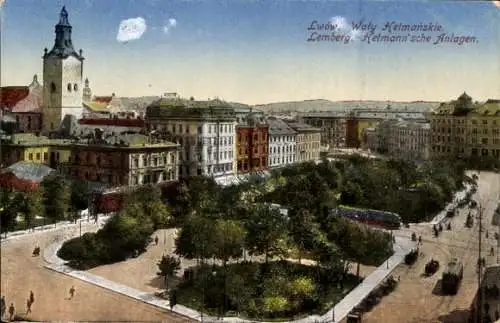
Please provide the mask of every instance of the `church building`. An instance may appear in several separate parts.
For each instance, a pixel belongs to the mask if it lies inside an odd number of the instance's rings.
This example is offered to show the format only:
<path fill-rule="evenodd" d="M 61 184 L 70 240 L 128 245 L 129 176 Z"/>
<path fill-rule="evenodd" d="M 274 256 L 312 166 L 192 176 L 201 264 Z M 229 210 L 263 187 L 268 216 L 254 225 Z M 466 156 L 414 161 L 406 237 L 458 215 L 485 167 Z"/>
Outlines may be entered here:
<path fill-rule="evenodd" d="M 82 84 L 83 74 L 83 63 L 84 59 L 81 48 L 77 53 L 75 50 L 71 38 L 72 28 L 68 19 L 68 14 L 64 6 L 60 13 L 59 21 L 55 28 L 55 40 L 53 48 L 49 51 L 45 47 L 43 58 L 43 125 L 42 133 L 47 134 L 57 132 L 66 116 L 73 116 L 77 119 L 81 118 L 83 111 L 83 88 Z"/>

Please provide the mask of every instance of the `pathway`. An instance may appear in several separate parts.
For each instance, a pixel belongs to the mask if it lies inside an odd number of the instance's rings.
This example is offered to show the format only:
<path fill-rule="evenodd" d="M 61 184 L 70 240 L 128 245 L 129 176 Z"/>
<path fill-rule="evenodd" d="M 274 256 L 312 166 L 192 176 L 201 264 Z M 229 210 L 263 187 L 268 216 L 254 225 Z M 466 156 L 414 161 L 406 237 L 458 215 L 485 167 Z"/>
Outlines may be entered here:
<path fill-rule="evenodd" d="M 405 254 L 415 245 L 406 237 L 395 236 L 396 242 L 394 246 L 395 251 L 394 255 L 381 265 L 360 284 L 347 295 L 331 310 L 322 316 L 314 315 L 292 322 L 301 323 L 328 322 L 332 322 L 332 312 L 335 312 L 336 322 L 342 321 L 352 309 L 362 302 L 369 294 L 376 287 L 403 261 Z M 65 261 L 58 257 L 57 252 L 65 241 L 60 241 L 50 245 L 43 252 L 44 259 L 49 263 L 45 267 L 55 271 L 90 283 L 113 291 L 158 307 L 166 310 L 170 310 L 168 301 L 156 296 L 152 293 L 146 293 L 106 279 L 88 272 L 75 270 L 65 265 Z M 231 317 L 227 317 L 222 320 L 203 315 L 199 312 L 181 305 L 175 305 L 173 312 L 198 321 L 209 322 L 214 322 L 221 321 L 234 323 L 253 322 L 252 321 Z"/>

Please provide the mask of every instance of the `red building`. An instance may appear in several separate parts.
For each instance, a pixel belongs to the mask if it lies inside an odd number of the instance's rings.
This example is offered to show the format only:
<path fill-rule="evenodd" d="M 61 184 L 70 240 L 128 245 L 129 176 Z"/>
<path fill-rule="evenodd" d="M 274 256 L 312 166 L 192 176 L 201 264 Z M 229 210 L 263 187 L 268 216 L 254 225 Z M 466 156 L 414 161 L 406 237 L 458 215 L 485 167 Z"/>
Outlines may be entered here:
<path fill-rule="evenodd" d="M 359 122 L 355 117 L 351 116 L 350 115 L 346 121 L 346 147 L 349 148 L 360 148 L 360 141 L 358 136 L 358 132 Z"/>
<path fill-rule="evenodd" d="M 236 142 L 237 172 L 240 173 L 263 171 L 268 168 L 268 139 L 269 125 L 264 122 L 263 117 L 254 113 L 250 112 L 246 118 L 236 126 L 236 130 L 237 138 Z"/>
<path fill-rule="evenodd" d="M 5 114 L 10 115 L 16 119 L 17 127 L 17 132 L 28 133 L 36 133 L 41 131 L 42 125 L 42 116 L 43 94 L 43 86 L 38 83 L 37 76 L 34 75 L 32 83 L 28 86 L 14 86 L 2 87 L 0 90 L 0 107 Z"/>
<path fill-rule="evenodd" d="M 6 168 L 0 170 L 0 187 L 23 191 L 29 191 L 37 189 L 44 178 L 55 171 L 55 170 L 42 164 L 31 163 L 22 161 L 14 164 Z"/>

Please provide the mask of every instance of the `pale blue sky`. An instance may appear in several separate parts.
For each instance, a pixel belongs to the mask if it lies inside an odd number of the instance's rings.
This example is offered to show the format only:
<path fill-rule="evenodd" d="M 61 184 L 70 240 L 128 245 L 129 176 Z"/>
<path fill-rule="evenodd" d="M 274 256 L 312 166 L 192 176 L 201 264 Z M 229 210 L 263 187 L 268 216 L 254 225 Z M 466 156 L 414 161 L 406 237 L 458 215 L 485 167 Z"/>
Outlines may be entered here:
<path fill-rule="evenodd" d="M 76 49 L 82 48 L 85 56 L 84 76 L 88 77 L 95 95 L 108 95 L 113 92 L 121 96 L 158 95 L 164 92 L 177 92 L 183 96 L 205 99 L 217 96 L 227 100 L 244 102 L 250 104 L 320 98 L 334 100 L 352 99 L 395 100 L 450 100 L 466 90 L 477 101 L 500 96 L 500 9 L 490 1 L 284 1 L 261 1 L 93 0 L 7 0 L 2 13 L 2 85 L 27 85 L 35 72 L 41 77 L 43 47 L 52 48 L 55 28 L 62 5 L 66 5 L 73 28 L 73 42 Z M 410 23 L 429 22 L 442 24 L 445 33 L 476 36 L 479 42 L 460 46 L 447 44 L 371 43 L 356 41 L 348 44 L 324 42 L 319 43 L 307 42 L 310 33 L 307 29 L 313 20 L 325 23 L 337 16 L 344 17 L 348 26 L 362 19 L 381 26 L 387 21 Z M 143 17 L 148 27 L 141 39 L 122 44 L 115 39 L 121 19 Z M 178 22 L 166 35 L 162 29 L 171 17 Z M 430 33 L 434 40 L 439 33 Z"/>

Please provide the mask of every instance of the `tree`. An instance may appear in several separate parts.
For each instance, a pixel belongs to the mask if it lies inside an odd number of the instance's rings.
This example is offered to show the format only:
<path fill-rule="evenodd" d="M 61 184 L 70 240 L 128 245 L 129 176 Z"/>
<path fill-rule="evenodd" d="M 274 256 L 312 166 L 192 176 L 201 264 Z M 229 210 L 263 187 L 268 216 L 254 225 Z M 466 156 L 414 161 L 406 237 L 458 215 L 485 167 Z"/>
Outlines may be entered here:
<path fill-rule="evenodd" d="M 43 194 L 42 190 L 40 188 L 28 193 L 18 193 L 19 199 L 19 212 L 22 216 L 24 220 L 27 229 L 33 228 L 33 223 L 37 216 L 43 216 L 44 209 L 42 202 Z"/>
<path fill-rule="evenodd" d="M 166 292 L 168 292 L 168 279 L 176 274 L 180 269 L 180 261 L 178 258 L 171 256 L 166 255 L 168 256 L 163 255 L 161 259 L 157 264 L 159 271 L 156 275 L 163 277 L 164 279 Z"/>
<path fill-rule="evenodd" d="M 69 195 L 69 191 L 67 186 L 64 180 L 61 176 L 57 175 L 52 175 L 44 178 L 41 183 L 41 187 L 43 188 L 43 203 L 46 217 L 50 219 L 55 223 L 58 221 L 65 219 L 66 212 L 68 209 Z"/>
<path fill-rule="evenodd" d="M 287 221 L 281 213 L 279 209 L 268 204 L 256 206 L 253 213 L 246 223 L 246 228 L 248 232 L 246 236 L 246 247 L 249 251 L 250 255 L 256 255 L 265 254 L 265 262 L 268 263 L 269 257 L 280 256 L 284 256 L 287 251 L 279 241 L 287 241 Z"/>
<path fill-rule="evenodd" d="M 2 233 L 6 235 L 8 231 L 12 231 L 15 227 L 16 223 L 16 219 L 18 211 L 17 210 L 18 205 L 13 203 L 14 197 L 15 196 L 11 190 L 2 188 L 0 192 L 0 217 Z"/>
<path fill-rule="evenodd" d="M 88 184 L 84 181 L 72 181 L 70 185 L 70 197 L 69 202 L 72 209 L 80 211 L 88 208 L 89 196 L 90 192 Z"/>
<path fill-rule="evenodd" d="M 144 217 L 137 216 L 131 214 L 131 210 L 126 208 L 110 219 L 98 233 L 99 238 L 108 244 L 111 259 L 117 261 L 123 260 L 145 250 L 147 245 L 152 241 L 151 236 L 153 232 L 153 224 L 151 220 Z"/>
<path fill-rule="evenodd" d="M 167 227 L 171 222 L 171 213 L 169 208 L 162 199 L 161 190 L 156 186 L 152 184 L 147 184 L 135 190 L 129 195 L 125 205 L 127 208 L 136 210 L 135 212 L 149 219 L 153 222 L 153 226 L 154 230 Z"/>
<path fill-rule="evenodd" d="M 185 222 L 175 240 L 175 253 L 180 256 L 189 259 L 196 259 L 203 262 L 205 259 L 210 258 L 214 255 L 214 220 L 196 215 L 192 215 L 187 217 Z"/>
<path fill-rule="evenodd" d="M 316 289 L 315 283 L 311 278 L 302 276 L 303 277 L 298 277 L 289 282 L 287 287 L 288 289 L 288 295 L 290 295 L 291 301 L 295 308 L 299 308 L 303 301 L 308 298 L 312 298 Z"/>
<path fill-rule="evenodd" d="M 240 222 L 233 220 L 227 220 L 219 219 L 215 221 L 213 248 L 213 256 L 223 261 L 224 267 L 225 269 L 228 261 L 232 258 L 239 258 L 242 256 L 246 232 Z"/>

